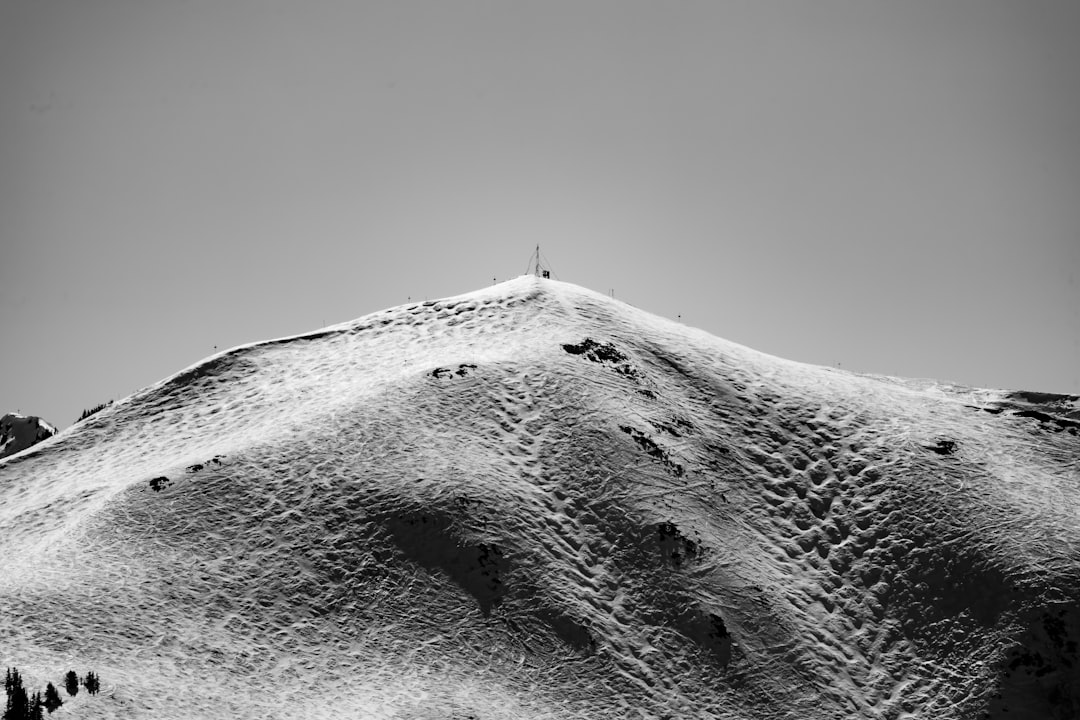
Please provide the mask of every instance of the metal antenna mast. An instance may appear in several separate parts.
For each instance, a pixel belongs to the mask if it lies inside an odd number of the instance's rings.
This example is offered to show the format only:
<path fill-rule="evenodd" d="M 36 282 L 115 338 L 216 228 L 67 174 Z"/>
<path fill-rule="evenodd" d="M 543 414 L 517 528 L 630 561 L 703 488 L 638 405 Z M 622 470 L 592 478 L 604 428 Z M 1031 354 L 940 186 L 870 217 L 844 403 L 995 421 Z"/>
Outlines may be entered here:
<path fill-rule="evenodd" d="M 548 269 L 544 269 L 541 263 L 540 247 L 538 243 L 533 254 L 530 258 L 530 264 L 529 271 L 537 277 L 550 278 L 550 272 Z M 535 256 L 535 265 L 531 262 Z"/>

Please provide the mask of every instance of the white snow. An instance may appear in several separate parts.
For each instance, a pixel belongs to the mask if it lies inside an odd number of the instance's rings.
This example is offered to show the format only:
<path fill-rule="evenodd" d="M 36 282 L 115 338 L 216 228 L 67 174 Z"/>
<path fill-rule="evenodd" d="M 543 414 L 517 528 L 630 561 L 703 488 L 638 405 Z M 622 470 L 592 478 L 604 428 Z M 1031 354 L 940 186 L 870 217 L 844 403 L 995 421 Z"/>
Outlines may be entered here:
<path fill-rule="evenodd" d="M 526 276 L 465 295 L 390 309 L 314 333 L 240 347 L 214 356 L 97 413 L 40 446 L 0 462 L 0 664 L 20 667 L 30 687 L 59 682 L 68 669 L 99 673 L 104 692 L 74 697 L 61 709 L 74 717 L 427 718 L 882 718 L 1073 717 L 1080 701 L 1080 453 L 1077 448 L 1076 398 L 1022 394 L 861 375 L 774 358 L 570 284 Z"/>

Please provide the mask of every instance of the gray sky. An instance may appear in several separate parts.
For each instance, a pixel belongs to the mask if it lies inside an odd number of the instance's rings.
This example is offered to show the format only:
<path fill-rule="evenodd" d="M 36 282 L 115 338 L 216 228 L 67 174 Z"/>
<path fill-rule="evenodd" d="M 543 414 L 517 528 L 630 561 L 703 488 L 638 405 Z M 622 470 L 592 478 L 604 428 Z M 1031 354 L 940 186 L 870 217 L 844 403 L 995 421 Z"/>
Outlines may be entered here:
<path fill-rule="evenodd" d="M 265 0 L 0 0 L 0 412 L 19 408 L 65 427 L 86 407 L 129 394 L 222 348 L 312 329 L 420 298 L 457 294 L 523 273 L 537 242 L 558 276 L 772 354 L 852 370 L 944 379 L 972 385 L 1080 393 L 1080 5 L 1072 0 L 991 0 L 648 2 L 582 0 L 530 2 Z"/>

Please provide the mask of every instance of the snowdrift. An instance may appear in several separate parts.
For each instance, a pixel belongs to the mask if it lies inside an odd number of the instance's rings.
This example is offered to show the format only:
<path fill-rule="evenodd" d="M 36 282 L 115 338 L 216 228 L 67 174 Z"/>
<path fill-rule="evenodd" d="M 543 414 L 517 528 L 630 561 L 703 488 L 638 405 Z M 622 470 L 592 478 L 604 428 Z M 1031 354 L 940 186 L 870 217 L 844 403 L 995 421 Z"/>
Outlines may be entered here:
<path fill-rule="evenodd" d="M 463 296 L 398 307 L 315 333 L 241 347 L 215 355 L 0 463 L 0 664 L 18 667 L 29 687 L 58 683 L 68 669 L 99 674 L 102 692 L 69 697 L 59 712 L 82 718 L 801 718 L 1071 718 L 1080 715 L 1080 407 L 1072 396 L 974 389 L 861 375 L 773 358 L 569 284 L 528 276 Z"/>

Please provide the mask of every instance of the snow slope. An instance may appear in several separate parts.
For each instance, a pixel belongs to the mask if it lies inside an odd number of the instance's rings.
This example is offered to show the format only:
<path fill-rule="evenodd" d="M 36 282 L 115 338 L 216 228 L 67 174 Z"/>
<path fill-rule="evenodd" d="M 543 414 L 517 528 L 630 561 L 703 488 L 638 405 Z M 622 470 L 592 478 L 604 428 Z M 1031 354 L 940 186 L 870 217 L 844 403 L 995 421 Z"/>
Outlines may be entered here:
<path fill-rule="evenodd" d="M 0 418 L 0 458 L 7 457 L 23 450 L 56 434 L 57 429 L 37 416 L 25 416 L 18 413 L 9 413 Z"/>
<path fill-rule="evenodd" d="M 68 668 L 100 674 L 102 694 L 71 697 L 59 712 L 75 717 L 426 718 L 1070 718 L 1080 715 L 1080 409 L 1076 397 L 963 388 L 855 374 L 773 358 L 570 284 L 528 276 L 455 298 L 397 307 L 314 333 L 231 349 L 187 369 L 0 463 L 0 665 L 20 667 L 29 687 L 58 682 Z"/>

